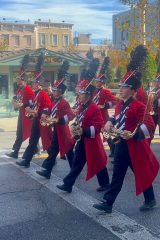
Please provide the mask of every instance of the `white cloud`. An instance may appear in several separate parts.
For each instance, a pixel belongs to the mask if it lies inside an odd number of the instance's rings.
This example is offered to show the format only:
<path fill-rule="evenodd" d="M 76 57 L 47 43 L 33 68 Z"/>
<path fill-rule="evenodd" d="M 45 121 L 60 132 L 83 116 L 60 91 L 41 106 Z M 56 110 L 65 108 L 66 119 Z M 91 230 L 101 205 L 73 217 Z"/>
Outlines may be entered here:
<path fill-rule="evenodd" d="M 101 0 L 97 1 L 73 0 L 48 0 L 47 2 L 40 0 L 22 0 L 10 1 L 7 5 L 7 1 L 2 0 L 1 4 L 0 15 L 3 17 L 10 18 L 11 16 L 14 18 L 24 20 L 30 19 L 32 21 L 39 19 L 46 21 L 50 20 L 54 22 L 59 22 L 63 21 L 75 24 L 74 25 L 74 30 L 78 32 L 88 33 L 92 33 L 92 38 L 107 38 L 105 37 L 111 38 L 112 34 L 112 15 L 119 12 L 118 7 L 119 1 L 117 0 L 110 1 L 104 0 L 106 1 Z"/>

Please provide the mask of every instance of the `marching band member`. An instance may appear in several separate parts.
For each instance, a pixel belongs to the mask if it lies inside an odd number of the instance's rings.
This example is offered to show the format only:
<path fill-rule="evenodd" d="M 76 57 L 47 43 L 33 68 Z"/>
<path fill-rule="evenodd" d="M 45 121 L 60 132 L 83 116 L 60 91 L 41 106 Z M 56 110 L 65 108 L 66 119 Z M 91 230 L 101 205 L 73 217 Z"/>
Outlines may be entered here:
<path fill-rule="evenodd" d="M 75 114 L 77 114 L 77 111 L 80 106 L 79 95 L 79 91 L 81 87 L 81 86 L 85 81 L 89 82 L 93 81 L 94 77 L 95 78 L 97 71 L 99 67 L 99 60 L 98 58 L 94 58 L 90 63 L 88 67 L 89 68 L 84 68 L 81 72 L 80 79 L 77 84 L 75 89 L 76 91 L 76 97 L 74 106 L 72 108 Z"/>
<path fill-rule="evenodd" d="M 94 96 L 93 101 L 97 104 L 101 111 L 103 117 L 104 123 L 106 123 L 109 117 L 108 110 L 114 106 L 115 106 L 117 100 L 115 96 L 111 93 L 109 89 L 105 88 L 104 85 L 106 81 L 106 73 L 108 68 L 109 62 L 109 58 L 107 57 L 105 58 L 100 71 L 98 75 L 95 79 L 95 83 L 96 89 L 94 93 Z M 113 157 L 114 155 L 114 145 L 111 139 L 109 138 L 108 137 L 107 141 L 111 151 L 111 154 L 108 156 Z"/>
<path fill-rule="evenodd" d="M 148 143 L 147 139 L 153 137 L 154 127 L 154 123 L 150 115 L 146 110 L 146 106 L 142 103 L 138 101 L 134 98 L 135 93 L 140 86 L 141 74 L 134 70 L 128 69 L 128 71 L 125 75 L 120 85 L 120 95 L 122 100 L 117 104 L 114 117 L 110 119 L 107 123 L 105 127 L 106 131 L 113 132 L 115 125 L 118 132 L 117 137 L 119 140 L 117 144 L 115 144 L 114 165 L 111 183 L 108 190 L 103 197 L 104 199 L 101 203 L 92 205 L 97 209 L 108 213 L 112 213 L 112 207 L 118 195 L 121 190 L 123 183 L 128 167 L 130 167 L 135 175 L 136 189 L 136 195 L 143 193 L 145 200 L 143 204 L 140 208 L 140 211 L 144 211 L 152 209 L 156 204 L 153 187 L 152 184 L 158 173 L 159 169 L 159 164 Z"/>
<path fill-rule="evenodd" d="M 41 137 L 43 148 L 43 150 L 48 150 L 49 147 L 51 143 L 51 138 L 52 130 L 47 127 L 43 127 L 40 123 L 40 119 L 42 112 L 44 108 L 48 108 L 51 106 L 51 102 L 50 98 L 46 92 L 42 89 L 41 82 L 41 77 L 42 71 L 38 71 L 40 70 L 39 67 L 41 66 L 36 66 L 37 71 L 34 76 L 32 82 L 32 88 L 34 89 L 35 93 L 35 97 L 32 103 L 31 99 L 29 102 L 29 106 L 26 109 L 26 115 L 30 118 L 32 119 L 32 124 L 31 133 L 29 141 L 29 144 L 24 153 L 22 158 L 23 160 L 19 162 L 16 162 L 17 165 L 26 167 L 26 168 L 30 166 L 30 163 L 34 154 L 40 137 Z M 37 65 L 39 65 L 42 60 L 38 58 L 38 62 Z M 41 57 L 40 55 L 39 58 Z"/>
<path fill-rule="evenodd" d="M 67 100 L 63 98 L 63 95 L 66 89 L 66 87 L 62 80 L 57 80 L 53 87 L 53 93 L 54 99 L 50 108 L 48 110 L 50 111 L 45 112 L 42 115 L 42 121 L 44 121 L 45 122 L 47 115 L 50 115 L 53 120 L 53 126 L 52 139 L 51 144 L 48 150 L 48 156 L 44 161 L 42 165 L 42 167 L 45 169 L 41 171 L 37 171 L 38 174 L 48 179 L 50 178 L 52 169 L 55 164 L 56 158 L 59 152 L 60 152 L 60 157 L 63 158 L 66 154 L 70 167 L 72 166 L 73 156 L 74 156 L 73 151 L 73 149 L 75 142 L 72 137 L 69 128 L 68 124 L 75 116 L 71 109 L 69 104 Z"/>
<path fill-rule="evenodd" d="M 81 172 L 86 162 L 87 162 L 87 173 L 86 180 L 88 180 L 97 174 L 98 181 L 100 186 L 107 188 L 109 183 L 109 178 L 106 166 L 107 160 L 107 156 L 102 143 L 100 135 L 101 129 L 103 125 L 103 119 L 100 110 L 95 103 L 92 102 L 93 97 L 93 93 L 96 88 L 86 81 L 81 84 L 81 89 L 79 92 L 80 107 L 79 107 L 77 115 L 75 124 L 71 125 L 71 132 L 74 138 L 78 140 L 75 147 L 75 153 L 73 163 L 71 169 L 69 173 L 63 180 L 64 184 L 56 186 L 63 191 L 72 192 L 72 188 L 78 176 Z"/>
<path fill-rule="evenodd" d="M 26 83 L 26 75 L 25 73 L 29 58 L 28 54 L 27 56 L 26 54 L 23 60 L 20 74 L 17 78 L 17 84 L 19 88 L 16 92 L 16 94 L 13 98 L 13 105 L 15 109 L 15 110 L 19 110 L 18 121 L 17 125 L 16 138 L 15 142 L 12 148 L 13 150 L 14 151 L 6 155 L 9 157 L 16 158 L 17 160 L 20 148 L 22 144 L 26 139 L 30 137 L 30 133 L 32 124 L 32 121 L 26 117 L 25 112 L 25 108 L 28 103 L 29 100 L 33 100 L 34 96 L 34 92 L 32 90 Z"/>

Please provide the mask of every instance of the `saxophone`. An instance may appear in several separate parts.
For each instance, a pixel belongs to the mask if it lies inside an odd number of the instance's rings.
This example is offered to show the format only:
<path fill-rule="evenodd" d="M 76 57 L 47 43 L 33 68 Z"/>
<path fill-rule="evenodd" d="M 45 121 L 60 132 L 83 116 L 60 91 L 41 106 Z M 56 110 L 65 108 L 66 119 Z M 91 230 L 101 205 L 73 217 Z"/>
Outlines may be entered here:
<path fill-rule="evenodd" d="M 124 133 L 124 131 L 116 128 L 117 127 L 113 127 L 109 130 L 111 131 L 107 131 L 103 129 L 102 132 L 103 136 L 106 138 L 111 138 L 113 143 L 116 144 L 120 142 L 121 138 L 121 137 Z M 132 138 L 136 133 L 139 126 L 139 123 L 136 128 L 135 128 L 133 132 L 125 130 L 125 136 L 129 137 L 127 138 Z"/>
<path fill-rule="evenodd" d="M 31 108 L 32 107 L 27 108 L 26 113 L 25 112 L 26 117 L 30 118 L 31 120 L 37 116 L 38 110 L 38 108 L 35 104 L 35 107 Z"/>
<path fill-rule="evenodd" d="M 43 126 L 51 127 L 55 124 L 57 123 L 57 118 L 50 115 L 48 116 L 44 117 L 46 118 L 41 118 L 40 120 L 40 124 Z"/>

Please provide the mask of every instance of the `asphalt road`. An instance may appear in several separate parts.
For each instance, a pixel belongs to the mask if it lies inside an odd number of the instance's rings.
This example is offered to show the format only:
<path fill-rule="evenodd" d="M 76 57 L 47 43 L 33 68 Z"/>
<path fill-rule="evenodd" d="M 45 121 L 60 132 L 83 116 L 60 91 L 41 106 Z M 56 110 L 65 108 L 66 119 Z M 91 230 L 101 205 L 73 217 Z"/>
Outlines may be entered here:
<path fill-rule="evenodd" d="M 147 213 L 140 213 L 138 209 L 143 201 L 143 196 L 135 197 L 134 177 L 130 169 L 127 173 L 121 193 L 119 195 L 115 204 L 113 214 L 108 216 L 101 214 L 91 206 L 95 203 L 104 195 L 95 191 L 98 186 L 96 178 L 88 182 L 85 181 L 85 169 L 77 180 L 74 188 L 72 194 L 63 193 L 56 188 L 56 184 L 61 183 L 64 176 L 68 173 L 69 169 L 67 161 L 63 160 L 58 160 L 56 165 L 53 170 L 51 179 L 48 181 L 38 176 L 35 172 L 40 166 L 46 154 L 42 154 L 41 156 L 34 159 L 30 169 L 19 168 L 15 164 L 15 160 L 5 157 L 5 152 L 11 151 L 10 150 L 15 138 L 15 132 L 11 130 L 7 132 L 5 128 L 0 134 L 0 206 L 1 210 L 0 219 L 0 240 L 47 240 L 51 239 L 56 240 L 70 240 L 75 239 L 94 240 L 115 240 L 119 239 L 130 240 L 156 240 L 160 239 L 160 176 L 157 177 L 154 185 L 157 202 L 157 206 L 154 210 Z M 157 143 L 152 143 L 152 148 L 159 160 L 160 158 L 160 143 L 158 140 Z M 110 176 L 112 175 L 112 165 L 109 158 L 108 168 Z M 27 141 L 22 145 L 21 155 L 27 145 Z"/>

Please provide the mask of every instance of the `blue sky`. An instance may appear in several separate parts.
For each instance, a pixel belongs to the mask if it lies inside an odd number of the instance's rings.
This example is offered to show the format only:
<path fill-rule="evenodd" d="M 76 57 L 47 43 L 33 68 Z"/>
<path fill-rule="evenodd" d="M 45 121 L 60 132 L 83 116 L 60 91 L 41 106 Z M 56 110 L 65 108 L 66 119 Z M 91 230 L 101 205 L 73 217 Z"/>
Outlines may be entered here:
<path fill-rule="evenodd" d="M 29 19 L 32 21 L 39 19 L 43 21 L 48 21 L 49 19 L 54 22 L 61 22 L 63 21 L 74 24 L 74 31 L 81 33 L 91 33 L 93 38 L 105 38 L 112 39 L 112 15 L 126 10 L 126 6 L 122 5 L 119 0 L 1 0 L 0 17 L 1 19 L 4 18 L 8 19 L 12 17 L 18 20 L 25 20 Z"/>

